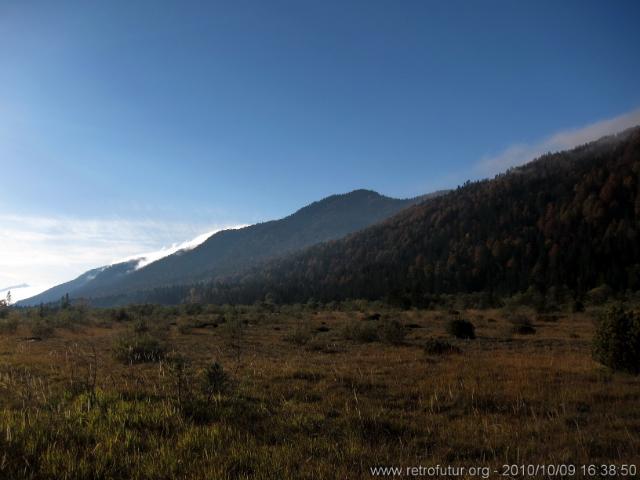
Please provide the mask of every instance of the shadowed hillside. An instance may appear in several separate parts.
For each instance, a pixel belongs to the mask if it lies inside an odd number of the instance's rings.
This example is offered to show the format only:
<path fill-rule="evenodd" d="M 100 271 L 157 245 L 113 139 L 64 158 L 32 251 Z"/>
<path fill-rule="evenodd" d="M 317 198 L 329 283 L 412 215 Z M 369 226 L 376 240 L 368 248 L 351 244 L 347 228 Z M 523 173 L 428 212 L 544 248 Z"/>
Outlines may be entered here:
<path fill-rule="evenodd" d="M 570 151 L 546 155 L 522 167 L 516 168 L 491 180 L 469 183 L 443 196 L 405 210 L 389 220 L 341 240 L 322 244 L 295 255 L 270 263 L 265 267 L 231 281 L 201 287 L 199 296 L 203 301 L 224 302 L 253 302 L 269 294 L 285 302 L 299 302 L 313 298 L 326 301 L 350 298 L 385 299 L 416 305 L 428 305 L 432 294 L 463 292 L 484 292 L 489 296 L 511 294 L 529 289 L 546 294 L 560 295 L 569 291 L 576 296 L 602 284 L 617 290 L 640 288 L 640 128 L 634 128 L 614 137 L 608 137 Z"/>
<path fill-rule="evenodd" d="M 35 305 L 41 303 L 45 303 L 57 302 L 64 296 L 68 294 L 72 294 L 77 291 L 84 288 L 88 285 L 98 288 L 102 285 L 109 285 L 117 281 L 126 275 L 135 270 L 138 260 L 129 261 L 101 267 L 90 270 L 84 273 L 73 280 L 64 283 L 51 288 L 33 297 L 18 302 L 18 305 Z"/>

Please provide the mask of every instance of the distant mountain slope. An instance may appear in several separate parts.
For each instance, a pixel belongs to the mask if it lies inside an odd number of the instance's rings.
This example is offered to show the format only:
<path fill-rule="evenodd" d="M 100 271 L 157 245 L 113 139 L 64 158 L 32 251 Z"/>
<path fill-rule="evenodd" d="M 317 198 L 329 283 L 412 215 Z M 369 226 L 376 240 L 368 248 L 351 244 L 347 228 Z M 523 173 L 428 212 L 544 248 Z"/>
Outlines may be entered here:
<path fill-rule="evenodd" d="M 252 272 L 221 283 L 200 287 L 196 295 L 204 301 L 250 303 L 270 293 L 284 302 L 299 302 L 312 298 L 329 301 L 348 298 L 397 299 L 416 305 L 426 304 L 433 293 L 478 292 L 509 294 L 534 286 L 542 292 L 567 288 L 579 293 L 605 283 L 617 290 L 640 290 L 640 127 L 569 151 L 546 155 L 535 161 L 489 180 L 470 183 L 434 200 L 404 210 L 393 218 L 343 239 L 314 246 L 300 253 L 271 262 Z"/>
<path fill-rule="evenodd" d="M 135 269 L 138 262 L 138 259 L 101 267 L 90 270 L 79 276 L 75 279 L 53 287 L 35 296 L 17 302 L 18 305 L 26 306 L 31 305 L 45 304 L 58 301 L 65 295 L 75 296 L 76 292 L 89 284 L 94 285 L 98 288 L 102 285 L 113 283 Z"/>
<path fill-rule="evenodd" d="M 393 199 L 368 190 L 357 190 L 346 194 L 334 195 L 313 203 L 282 219 L 262 223 L 239 229 L 218 232 L 193 250 L 181 251 L 152 263 L 138 270 L 129 269 L 125 275 L 96 277 L 97 281 L 83 281 L 84 275 L 69 283 L 54 288 L 52 295 L 56 295 L 66 288 L 74 287 L 69 293 L 73 297 L 93 298 L 116 295 L 130 295 L 135 292 L 166 286 L 191 284 L 233 274 L 266 260 L 297 251 L 320 242 L 337 239 L 388 218 L 399 211 L 430 196 L 426 196 L 413 199 Z M 35 297 L 24 302 L 33 305 Z"/>

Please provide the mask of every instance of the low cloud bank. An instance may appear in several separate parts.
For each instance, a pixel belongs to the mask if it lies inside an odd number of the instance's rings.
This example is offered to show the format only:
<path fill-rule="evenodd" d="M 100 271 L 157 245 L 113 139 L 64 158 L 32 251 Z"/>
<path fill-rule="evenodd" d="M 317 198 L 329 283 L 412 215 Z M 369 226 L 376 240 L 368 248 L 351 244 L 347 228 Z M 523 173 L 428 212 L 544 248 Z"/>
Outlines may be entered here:
<path fill-rule="evenodd" d="M 19 289 L 27 288 L 31 287 L 27 284 L 21 284 L 19 285 L 14 285 L 2 288 L 0 288 L 0 293 Z"/>
<path fill-rule="evenodd" d="M 511 167 L 522 165 L 548 152 L 555 152 L 570 149 L 595 140 L 602 137 L 620 132 L 628 128 L 640 125 L 640 108 L 628 113 L 612 118 L 603 120 L 578 128 L 564 130 L 556 133 L 538 142 L 530 144 L 515 144 L 508 147 L 500 154 L 483 158 L 476 166 L 476 171 L 480 174 L 488 176 L 500 173 Z"/>
<path fill-rule="evenodd" d="M 221 230 L 242 228 L 248 225 L 234 225 L 236 226 L 227 227 L 210 231 L 199 235 L 192 239 L 181 243 L 175 243 L 170 246 L 155 251 L 137 255 L 130 256 L 111 263 L 118 263 L 133 260 L 139 260 L 136 269 L 142 268 L 160 259 L 173 254 L 179 251 L 184 251 L 193 249 L 206 241 L 210 237 Z"/>

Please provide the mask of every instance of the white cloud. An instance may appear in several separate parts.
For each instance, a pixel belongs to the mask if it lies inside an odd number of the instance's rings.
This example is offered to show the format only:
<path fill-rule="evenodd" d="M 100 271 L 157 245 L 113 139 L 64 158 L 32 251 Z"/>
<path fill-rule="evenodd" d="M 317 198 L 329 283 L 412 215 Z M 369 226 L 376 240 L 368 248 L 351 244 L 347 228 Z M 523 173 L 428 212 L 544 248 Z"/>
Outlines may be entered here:
<path fill-rule="evenodd" d="M 476 171 L 483 175 L 492 175 L 502 172 L 508 168 L 524 164 L 548 152 L 555 152 L 568 149 L 596 140 L 601 137 L 613 134 L 640 124 L 640 109 L 616 117 L 604 120 L 585 126 L 558 132 L 536 143 L 530 144 L 515 144 L 508 147 L 500 154 L 483 158 L 476 166 Z"/>
<path fill-rule="evenodd" d="M 12 290 L 13 301 L 29 297 L 55 285 L 72 279 L 89 269 L 113 263 L 116 259 L 145 257 L 144 262 L 148 263 L 183 248 L 192 248 L 217 231 L 227 228 L 236 228 L 236 225 L 201 225 L 172 222 L 160 222 L 147 220 L 111 219 L 82 219 L 62 217 L 21 216 L 0 214 L 0 286 L 28 283 L 31 287 Z M 185 237 L 194 239 L 180 243 Z"/>
<path fill-rule="evenodd" d="M 13 285 L 1 288 L 0 289 L 0 293 L 1 293 L 22 288 L 26 288 L 30 287 L 29 285 L 25 284 L 21 284 L 19 285 Z"/>
<path fill-rule="evenodd" d="M 222 229 L 217 229 L 199 235 L 192 239 L 181 243 L 173 243 L 170 247 L 165 247 L 155 251 L 146 253 L 133 255 L 113 262 L 111 263 L 117 263 L 126 261 L 139 259 L 140 260 L 136 266 L 136 270 L 142 268 L 160 259 L 182 250 L 190 250 L 196 247 L 208 239 L 208 238 Z M 235 225 L 231 227 L 224 227 L 236 229 L 244 227 L 248 225 L 241 224 L 243 225 Z"/>

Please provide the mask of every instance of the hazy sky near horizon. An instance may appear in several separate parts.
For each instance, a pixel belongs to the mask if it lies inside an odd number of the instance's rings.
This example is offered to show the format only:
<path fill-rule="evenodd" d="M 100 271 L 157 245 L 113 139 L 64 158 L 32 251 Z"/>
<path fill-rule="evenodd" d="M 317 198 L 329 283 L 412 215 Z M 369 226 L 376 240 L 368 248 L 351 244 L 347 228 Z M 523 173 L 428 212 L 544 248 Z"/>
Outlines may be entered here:
<path fill-rule="evenodd" d="M 111 1 L 107 2 L 0 0 L 0 209 L 5 228 L 0 233 L 0 287 L 26 282 L 43 287 L 117 258 L 158 249 L 219 228 L 281 217 L 312 201 L 360 187 L 398 197 L 414 196 L 493 174 L 552 149 L 563 149 L 640 122 L 639 1 L 440 1 L 210 1 Z"/>

